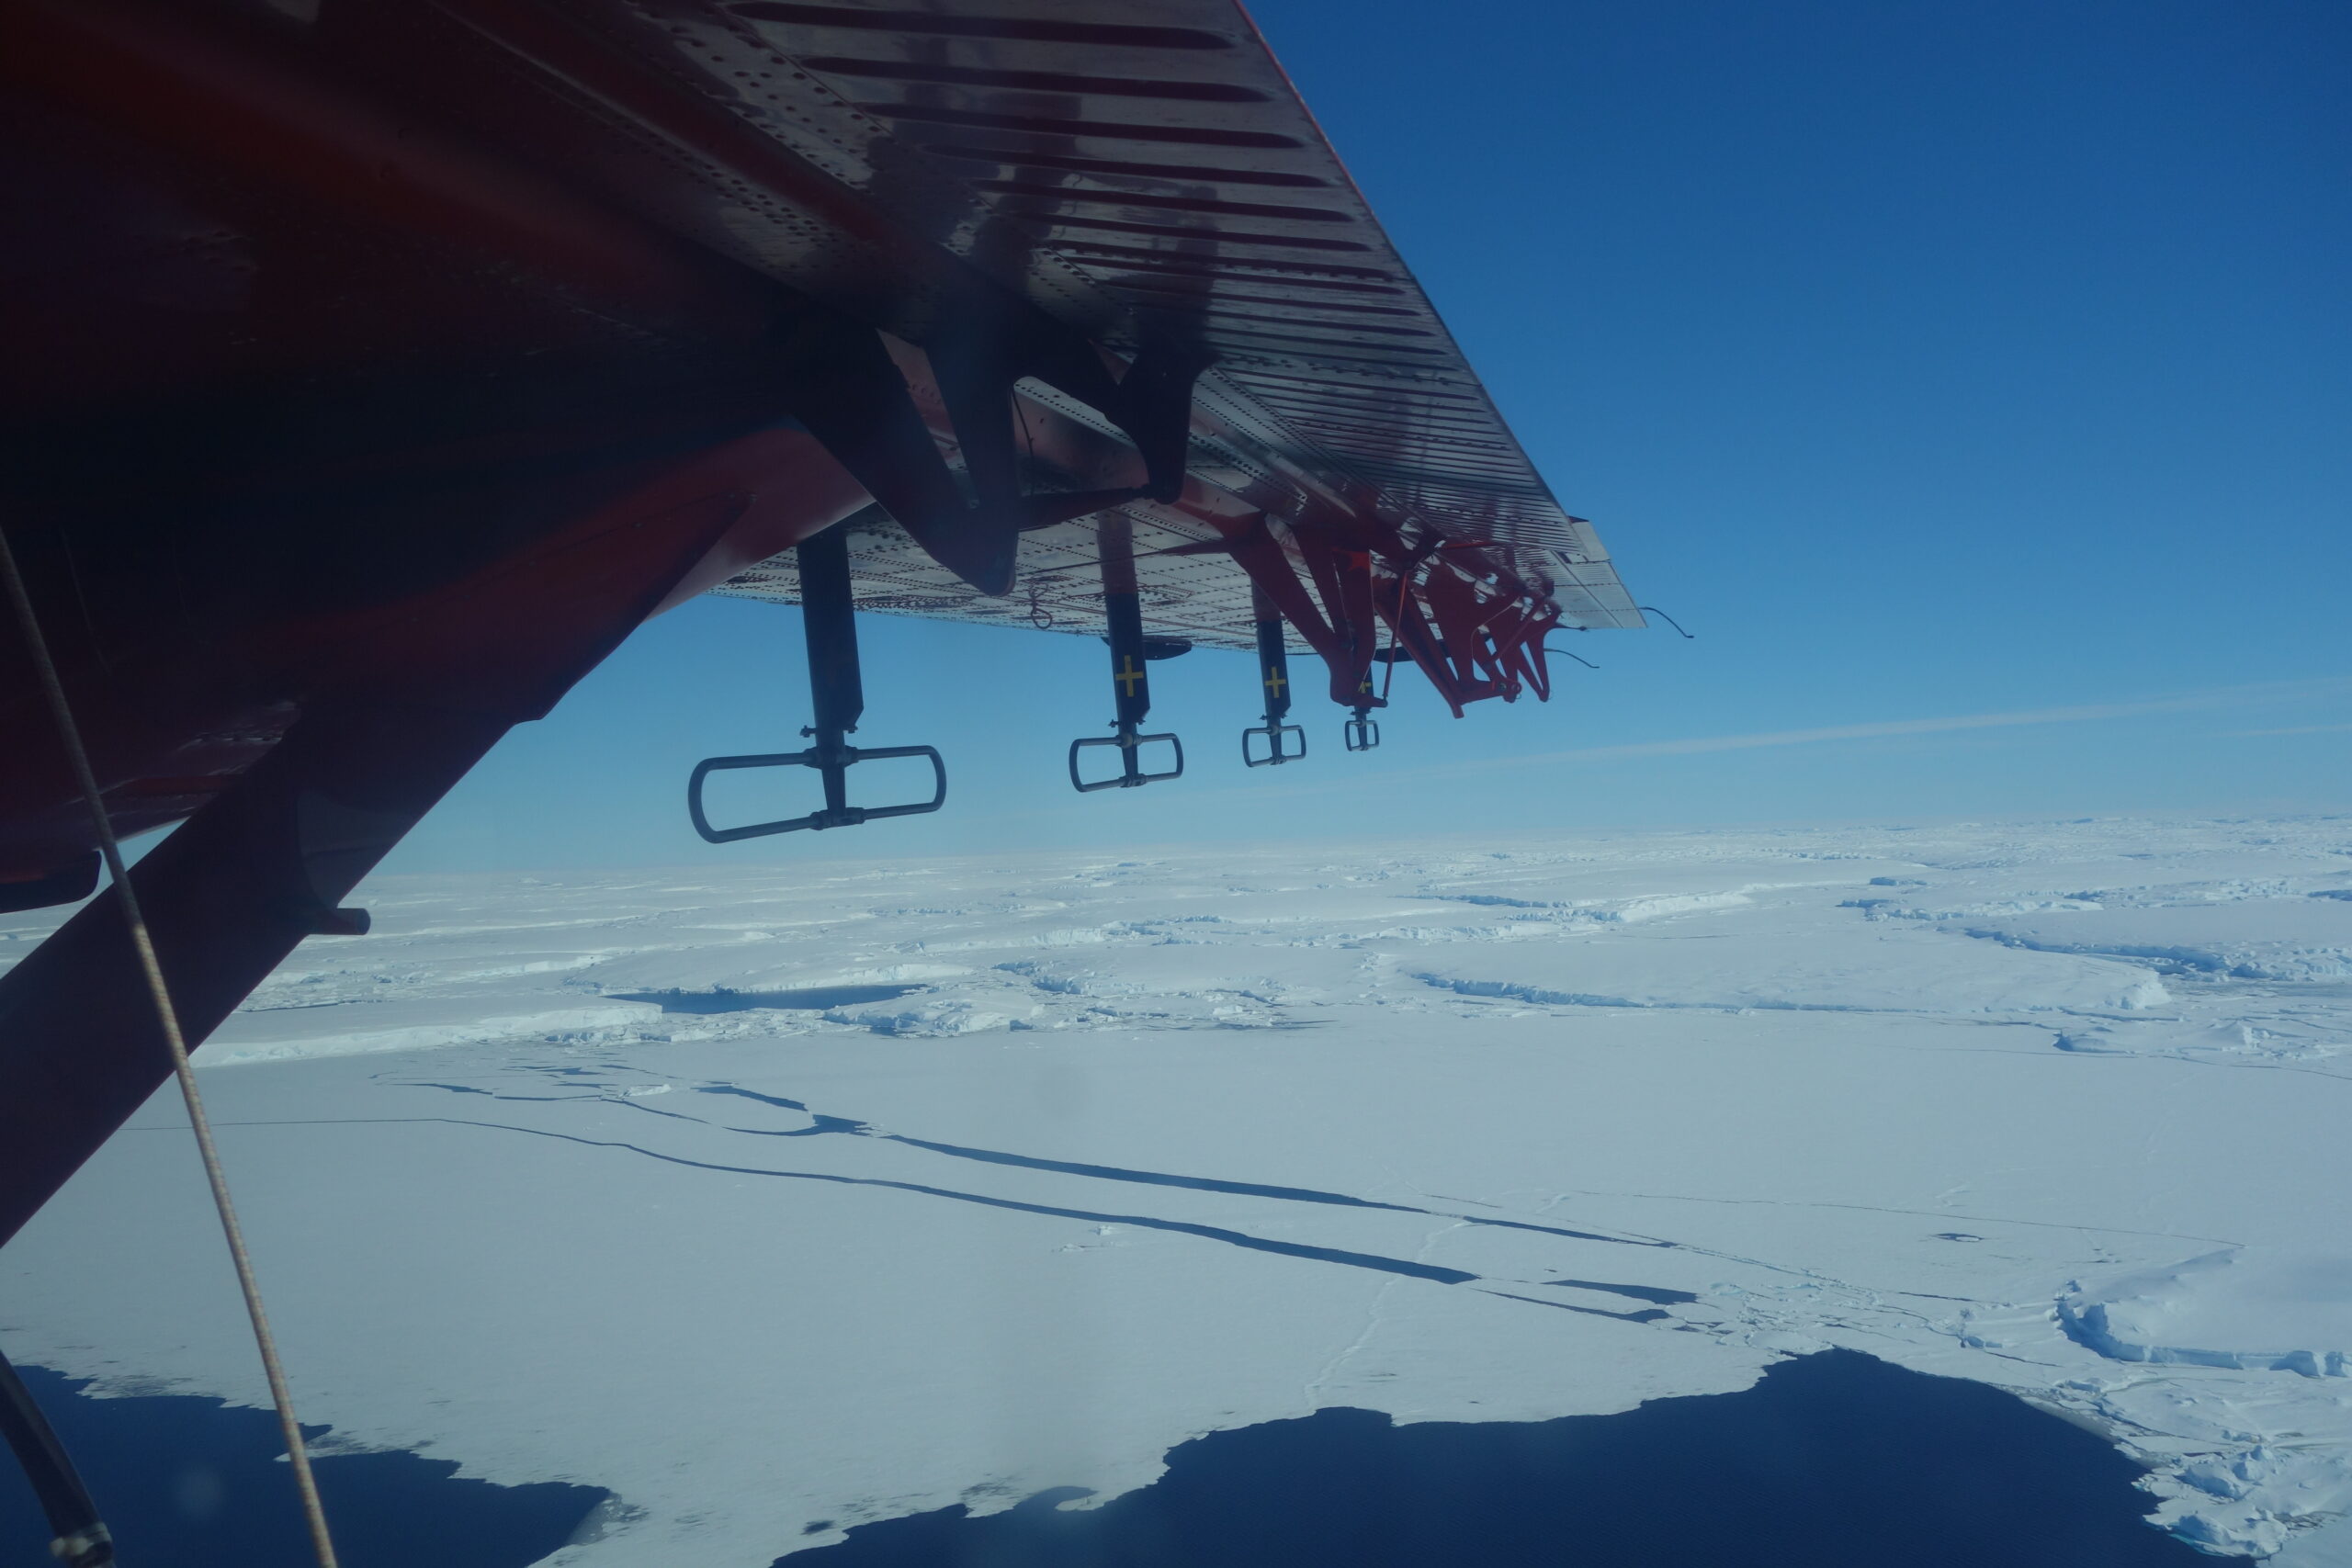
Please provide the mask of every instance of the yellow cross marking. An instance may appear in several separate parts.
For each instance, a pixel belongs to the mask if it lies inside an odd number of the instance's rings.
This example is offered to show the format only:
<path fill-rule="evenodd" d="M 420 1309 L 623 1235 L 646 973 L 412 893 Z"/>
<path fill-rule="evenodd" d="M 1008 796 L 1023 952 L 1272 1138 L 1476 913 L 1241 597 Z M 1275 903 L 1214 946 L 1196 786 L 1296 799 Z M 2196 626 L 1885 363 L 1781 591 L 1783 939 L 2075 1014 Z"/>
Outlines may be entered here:
<path fill-rule="evenodd" d="M 1135 684 L 1146 679 L 1146 671 L 1136 668 L 1131 655 L 1122 655 L 1122 667 L 1114 675 L 1114 682 L 1121 685 L 1123 697 L 1131 698 L 1135 695 Z"/>
<path fill-rule="evenodd" d="M 1268 679 L 1262 683 L 1275 698 L 1279 699 L 1287 683 L 1278 667 L 1268 666 Z"/>

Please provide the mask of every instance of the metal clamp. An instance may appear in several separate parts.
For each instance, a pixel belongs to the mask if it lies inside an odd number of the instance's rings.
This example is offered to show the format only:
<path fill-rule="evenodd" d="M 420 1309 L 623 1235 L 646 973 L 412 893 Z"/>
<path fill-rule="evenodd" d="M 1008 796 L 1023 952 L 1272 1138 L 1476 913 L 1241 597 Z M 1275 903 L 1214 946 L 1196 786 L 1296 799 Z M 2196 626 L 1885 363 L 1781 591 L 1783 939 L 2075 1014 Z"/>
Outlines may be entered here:
<path fill-rule="evenodd" d="M 946 772 L 939 750 L 930 746 L 868 748 L 819 746 L 798 752 L 711 758 L 697 763 L 689 778 L 688 799 L 690 818 L 696 831 L 708 842 L 720 843 L 786 832 L 855 826 L 871 820 L 933 812 L 941 808 L 946 795 Z M 801 817 L 723 829 L 710 827 L 702 799 L 705 780 L 713 772 L 786 766 L 809 767 L 822 774 L 827 800 L 825 807 Z M 865 761 L 920 756 L 930 761 L 934 775 L 934 793 L 929 801 L 872 807 L 847 806 L 845 799 L 845 774 L 849 766 Z"/>
<path fill-rule="evenodd" d="M 1361 712 L 1345 722 L 1343 728 L 1346 750 L 1352 752 L 1365 751 L 1378 748 L 1382 742 L 1379 723 Z"/>
<path fill-rule="evenodd" d="M 1242 733 L 1242 751 L 1246 766 L 1253 768 L 1272 765 L 1303 759 L 1306 753 L 1306 733 L 1301 726 L 1270 724 L 1246 728 Z M 1262 737 L 1268 740 L 1267 754 L 1261 757 L 1253 754 L 1252 737 Z M 1295 750 L 1291 749 L 1286 737 L 1295 738 Z"/>
<path fill-rule="evenodd" d="M 1150 783 L 1179 778 L 1184 771 L 1183 749 L 1180 738 L 1175 733 L 1138 734 L 1125 732 L 1110 737 L 1083 738 L 1071 741 L 1068 760 L 1069 777 L 1074 788 L 1083 794 L 1107 789 L 1133 787 Z M 1091 783 L 1083 782 L 1078 766 L 1082 750 L 1113 746 L 1121 751 L 1122 773 Z M 1157 772 L 1143 771 L 1136 753 L 1142 744 L 1162 740 L 1169 742 L 1174 749 L 1176 761 L 1171 769 Z"/>

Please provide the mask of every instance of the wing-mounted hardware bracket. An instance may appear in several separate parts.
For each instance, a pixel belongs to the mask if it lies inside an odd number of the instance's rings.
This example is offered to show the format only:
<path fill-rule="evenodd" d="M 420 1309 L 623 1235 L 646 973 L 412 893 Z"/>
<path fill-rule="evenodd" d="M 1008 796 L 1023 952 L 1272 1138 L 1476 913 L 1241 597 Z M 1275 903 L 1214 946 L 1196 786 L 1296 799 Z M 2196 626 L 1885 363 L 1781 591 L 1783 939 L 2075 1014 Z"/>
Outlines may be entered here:
<path fill-rule="evenodd" d="M 1204 354 L 1170 342 L 1148 340 L 1116 378 L 1093 344 L 1039 312 L 975 299 L 949 316 L 956 325 L 923 345 L 965 464 L 970 496 L 941 453 L 903 377 L 875 328 L 812 301 L 772 330 L 764 350 L 786 409 L 938 562 L 983 594 L 1004 595 L 1013 588 L 1020 534 L 1141 499 L 1173 501 L 1184 488 L 1193 386 L 1210 361 Z M 1096 409 L 1133 442 L 1146 465 L 1145 485 L 1035 494 L 1022 490 L 1013 398 L 1015 385 L 1030 377 Z"/>
<path fill-rule="evenodd" d="M 1389 680 L 1397 660 L 1410 659 L 1459 718 L 1467 704 L 1506 693 L 1503 682 L 1484 673 L 1502 671 L 1499 654 L 1491 647 L 1482 621 L 1489 606 L 1472 580 L 1442 559 L 1443 551 L 1483 548 L 1483 541 L 1449 540 L 1432 532 L 1409 547 L 1393 535 L 1383 551 L 1391 575 L 1375 582 L 1373 597 L 1375 612 L 1388 628 L 1391 643 L 1377 656 L 1390 666 Z M 1491 605 L 1498 609 L 1508 599 L 1497 598 Z"/>
<path fill-rule="evenodd" d="M 1382 659 L 1411 658 L 1459 716 L 1464 705 L 1497 695 L 1511 703 L 1525 690 L 1548 702 L 1552 689 L 1544 638 L 1561 625 L 1562 612 L 1550 596 L 1551 584 L 1539 579 L 1533 586 L 1490 564 L 1478 553 L 1491 547 L 1489 540 L 1430 540 L 1408 552 L 1389 553 L 1396 570 L 1394 592 L 1384 584 L 1375 601 L 1394 639 Z"/>
<path fill-rule="evenodd" d="M 1116 715 L 1110 736 L 1081 738 L 1071 741 L 1067 757 L 1071 785 L 1080 793 L 1131 787 L 1181 777 L 1185 767 L 1181 739 L 1171 732 L 1143 733 L 1150 705 L 1148 668 L 1152 650 L 1143 635 L 1139 592 L 1135 573 L 1132 524 L 1123 513 L 1107 513 L 1096 524 Z M 1086 750 L 1103 748 L 1116 750 L 1120 773 L 1090 782 L 1080 773 L 1080 757 Z M 1142 765 L 1141 749 L 1164 741 L 1173 749 L 1172 766 L 1156 772 Z"/>
<path fill-rule="evenodd" d="M 1517 618 L 1494 632 L 1507 665 L 1518 681 L 1535 694 L 1539 701 L 1549 702 L 1552 688 L 1544 638 L 1560 626 L 1561 613 L 1556 604 L 1532 610 L 1523 607 L 1516 612 Z M 1583 662 L 1580 656 L 1567 655 Z"/>
<path fill-rule="evenodd" d="M 1385 705 L 1385 695 L 1373 696 L 1370 691 L 1370 673 L 1379 642 L 1372 551 L 1340 541 L 1330 528 L 1295 524 L 1290 530 L 1295 547 L 1322 602 L 1339 657 L 1330 666 L 1330 691 L 1333 700 L 1350 707 Z"/>
<path fill-rule="evenodd" d="M 1327 663 L 1331 699 L 1351 711 L 1342 734 L 1348 751 L 1370 750 L 1380 745 L 1380 728 L 1369 715 L 1387 700 L 1374 689 L 1373 671 L 1377 659 L 1377 626 L 1371 551 L 1341 547 L 1328 528 L 1295 523 L 1289 529 L 1292 543 L 1315 588 L 1310 594 L 1262 512 L 1244 525 L 1194 513 L 1218 528 L 1221 537 L 1179 547 L 1172 554 L 1227 553 L 1251 580 L 1261 664 L 1281 649 L 1281 625 L 1285 620 Z M 1284 754 L 1279 717 L 1270 707 L 1266 726 L 1244 731 L 1244 758 L 1250 766 L 1271 765 L 1305 755 L 1303 733 L 1295 753 Z M 1268 736 L 1269 755 L 1261 759 L 1253 753 L 1251 736 Z"/>
<path fill-rule="evenodd" d="M 815 724 L 800 731 L 816 743 L 801 751 L 706 759 L 694 768 L 688 785 L 689 818 L 699 835 L 708 842 L 722 843 L 786 832 L 856 826 L 871 820 L 933 812 L 944 803 L 947 781 L 943 758 L 933 746 L 857 748 L 845 743 L 863 714 L 864 705 L 845 528 L 837 525 L 796 546 Z M 713 828 L 705 810 L 704 793 L 707 776 L 716 772 L 790 766 L 811 768 L 822 777 L 823 808 L 799 817 L 725 829 Z M 930 761 L 934 791 L 929 800 L 881 807 L 851 807 L 846 795 L 847 769 L 864 761 L 919 757 Z"/>
<path fill-rule="evenodd" d="M 1415 578 L 1443 545 L 1435 535 L 1425 536 L 1418 546 L 1408 546 L 1390 529 L 1378 550 L 1389 568 L 1386 576 L 1374 575 L 1370 551 L 1365 556 L 1363 594 L 1371 615 L 1388 629 L 1389 641 L 1370 655 L 1370 660 L 1385 666 L 1375 700 L 1369 672 L 1350 705 L 1355 711 L 1348 730 L 1351 750 L 1372 750 L 1379 744 L 1377 725 L 1366 728 L 1368 706 L 1384 705 L 1399 661 L 1408 660 L 1418 666 L 1458 719 L 1464 699 L 1445 660 L 1415 590 Z"/>
<path fill-rule="evenodd" d="M 1312 594 L 1303 583 L 1263 513 L 1257 513 L 1245 524 L 1193 511 L 1190 514 L 1218 528 L 1221 536 L 1162 552 L 1173 555 L 1221 553 L 1230 556 L 1250 579 L 1261 623 L 1269 608 L 1290 625 L 1328 666 L 1331 700 L 1351 707 L 1365 700 L 1377 637 L 1373 606 L 1370 553 L 1336 548 L 1321 529 L 1294 524 L 1288 532 L 1316 589 Z M 1381 699 L 1371 697 L 1367 705 L 1383 705 Z"/>
<path fill-rule="evenodd" d="M 1253 588 L 1253 607 L 1261 686 L 1266 696 L 1262 725 L 1247 728 L 1241 733 L 1244 764 L 1251 768 L 1277 765 L 1305 758 L 1306 748 L 1304 728 L 1285 722 L 1292 702 L 1283 617 L 1264 591 Z M 1263 739 L 1265 755 L 1257 755 L 1256 740 Z"/>
<path fill-rule="evenodd" d="M 1380 745 L 1380 728 L 1371 713 L 1385 705 L 1396 662 L 1409 661 L 1419 668 L 1458 717 L 1467 704 L 1497 695 L 1513 701 L 1524 689 L 1548 700 L 1550 683 L 1542 638 L 1561 620 L 1558 606 L 1481 554 L 1494 547 L 1490 540 L 1453 537 L 1428 530 L 1410 542 L 1395 526 L 1378 520 L 1314 516 L 1291 522 L 1287 548 L 1261 512 L 1244 521 L 1185 508 L 1189 514 L 1217 528 L 1219 537 L 1176 547 L 1170 554 L 1226 553 L 1250 577 L 1263 658 L 1267 621 L 1290 624 L 1329 667 L 1331 698 L 1351 712 L 1343 734 L 1349 751 L 1371 750 Z M 1281 727 L 1271 716 L 1267 725 L 1244 732 L 1245 762 L 1260 767 L 1282 759 L 1278 740 L 1261 757 L 1251 738 Z"/>
<path fill-rule="evenodd" d="M 1432 561 L 1421 577 L 1419 596 L 1441 640 L 1440 652 L 1450 667 L 1460 701 L 1465 703 L 1499 695 L 1507 702 L 1516 702 L 1521 685 L 1497 635 L 1498 624 L 1516 610 L 1508 599 L 1482 592 L 1482 585 L 1450 562 L 1441 559 Z"/>

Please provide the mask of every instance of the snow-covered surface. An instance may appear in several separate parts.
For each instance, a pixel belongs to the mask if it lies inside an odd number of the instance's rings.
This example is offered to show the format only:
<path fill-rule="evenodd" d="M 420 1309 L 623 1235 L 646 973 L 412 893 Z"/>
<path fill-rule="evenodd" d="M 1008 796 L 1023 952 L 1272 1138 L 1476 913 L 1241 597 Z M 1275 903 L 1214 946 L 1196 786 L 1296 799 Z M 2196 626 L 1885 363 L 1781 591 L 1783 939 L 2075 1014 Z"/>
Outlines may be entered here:
<path fill-rule="evenodd" d="M 2189 1540 L 2308 1568 L 2350 1563 L 2352 1398 L 2352 1244 L 2342 1199 L 2352 1170 L 2352 818 L 2040 824 L 1568 837 L 1494 844 L 724 866 L 662 874 L 384 880 L 362 891 L 378 934 L 309 942 L 198 1057 L 305 1412 L 348 1444 L 420 1448 L 501 1482 L 561 1479 L 613 1488 L 622 1506 L 561 1561 L 586 1565 L 759 1564 L 858 1522 L 963 1500 L 986 1509 L 1052 1485 L 1131 1489 L 1183 1438 L 1340 1404 L 1419 1419 L 1543 1418 L 1746 1386 L 1773 1357 L 1836 1344 L 2009 1388 L 2093 1425 L 2158 1467 L 2150 1506 Z M 159 1098 L 0 1258 L 0 1322 L 12 1353 L 127 1393 L 168 1389 L 258 1402 L 261 1389 L 175 1106 Z M 665 1013 L 632 993 L 910 986 L 906 995 L 815 1010 Z M 0 956 L 37 931 L 0 924 Z"/>

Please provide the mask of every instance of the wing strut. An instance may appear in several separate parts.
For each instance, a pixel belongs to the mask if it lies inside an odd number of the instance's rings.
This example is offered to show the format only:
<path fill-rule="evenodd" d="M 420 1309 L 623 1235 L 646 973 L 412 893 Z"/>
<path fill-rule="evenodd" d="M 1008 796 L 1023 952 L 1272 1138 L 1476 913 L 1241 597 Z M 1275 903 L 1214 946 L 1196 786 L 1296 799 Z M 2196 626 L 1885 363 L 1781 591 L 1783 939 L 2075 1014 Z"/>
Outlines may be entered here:
<path fill-rule="evenodd" d="M 0 1355 L 0 1431 L 17 1459 L 54 1533 L 50 1552 L 68 1568 L 106 1568 L 116 1562 L 110 1533 L 64 1449 L 12 1364 Z"/>

